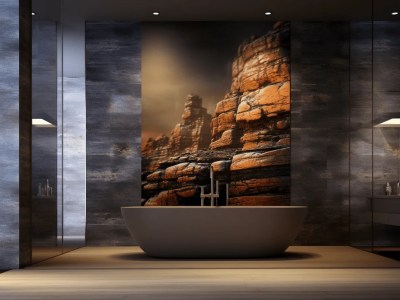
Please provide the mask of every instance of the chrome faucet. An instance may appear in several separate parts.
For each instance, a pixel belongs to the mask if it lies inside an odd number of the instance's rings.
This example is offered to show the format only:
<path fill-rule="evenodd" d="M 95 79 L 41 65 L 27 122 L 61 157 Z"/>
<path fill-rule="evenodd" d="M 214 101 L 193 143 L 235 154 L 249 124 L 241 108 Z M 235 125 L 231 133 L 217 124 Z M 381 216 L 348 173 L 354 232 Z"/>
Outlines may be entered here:
<path fill-rule="evenodd" d="M 210 175 L 211 185 L 211 189 L 209 194 L 205 194 L 204 192 L 206 186 L 200 186 L 201 190 L 200 196 L 201 200 L 201 206 L 204 206 L 204 199 L 206 198 L 210 198 L 210 206 L 216 206 L 217 203 L 216 203 L 215 199 L 219 198 L 219 182 L 217 179 L 215 182 L 215 193 L 214 190 L 214 174 L 213 169 L 210 165 Z M 228 184 L 226 184 L 226 205 L 228 205 Z"/>
<path fill-rule="evenodd" d="M 206 198 L 210 198 L 210 205 L 213 206 L 214 206 L 214 199 L 219 197 L 219 187 L 218 180 L 216 180 L 216 190 L 214 194 L 214 174 L 213 169 L 210 165 L 210 175 L 211 185 L 211 189 L 209 194 L 205 194 L 204 191 L 204 190 L 206 186 L 201 186 L 201 191 L 200 195 L 201 201 L 201 206 L 204 206 L 204 199 Z"/>

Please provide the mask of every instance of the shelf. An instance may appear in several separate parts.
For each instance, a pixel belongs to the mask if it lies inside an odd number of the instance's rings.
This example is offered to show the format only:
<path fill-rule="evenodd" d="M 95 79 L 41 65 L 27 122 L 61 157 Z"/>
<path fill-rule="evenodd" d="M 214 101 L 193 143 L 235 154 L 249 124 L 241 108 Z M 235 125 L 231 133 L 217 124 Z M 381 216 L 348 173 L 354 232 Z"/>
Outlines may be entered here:
<path fill-rule="evenodd" d="M 375 196 L 371 198 L 373 201 L 373 219 L 374 223 L 378 223 L 382 224 L 400 226 L 400 196 L 387 196 L 383 195 L 381 196 Z"/>
<path fill-rule="evenodd" d="M 378 195 L 380 196 L 374 196 L 369 198 L 372 199 L 400 199 L 400 195 L 389 195 L 391 196 L 385 195 Z"/>
<path fill-rule="evenodd" d="M 57 196 L 32 196 L 32 199 L 36 200 L 37 199 L 41 199 L 52 200 L 54 199 L 55 201 L 56 197 Z"/>

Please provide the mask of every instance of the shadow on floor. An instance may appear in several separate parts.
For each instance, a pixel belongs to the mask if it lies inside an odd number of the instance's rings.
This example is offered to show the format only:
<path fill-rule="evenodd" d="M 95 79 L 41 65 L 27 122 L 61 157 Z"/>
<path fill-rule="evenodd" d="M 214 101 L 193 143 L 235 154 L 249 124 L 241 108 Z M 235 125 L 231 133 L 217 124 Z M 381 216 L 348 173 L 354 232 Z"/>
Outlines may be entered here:
<path fill-rule="evenodd" d="M 204 260 L 211 261 L 233 261 L 231 260 L 238 261 L 276 261 L 299 260 L 303 260 L 316 258 L 321 256 L 315 253 L 295 252 L 290 251 L 286 252 L 279 256 L 270 257 L 266 258 L 252 258 L 248 259 L 238 258 L 239 259 L 231 258 L 224 258 L 220 259 L 216 258 L 197 258 L 199 259 L 193 258 L 159 258 L 151 257 L 143 253 L 129 253 L 113 255 L 111 257 L 115 259 L 123 260 L 136 261 L 134 260 L 147 261 L 167 260 L 170 261 L 200 261 Z"/>
<path fill-rule="evenodd" d="M 385 257 L 399 261 L 400 261 L 400 251 L 375 251 L 374 253 Z"/>

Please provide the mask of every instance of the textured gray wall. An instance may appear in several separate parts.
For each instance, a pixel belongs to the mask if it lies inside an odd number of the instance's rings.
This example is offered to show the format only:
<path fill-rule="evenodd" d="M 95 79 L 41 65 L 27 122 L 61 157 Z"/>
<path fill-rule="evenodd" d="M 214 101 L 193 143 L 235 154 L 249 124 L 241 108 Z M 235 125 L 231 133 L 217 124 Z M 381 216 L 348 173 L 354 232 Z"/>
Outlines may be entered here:
<path fill-rule="evenodd" d="M 0 200 L 0 233 L 1 237 L 0 250 L 0 269 L 17 268 L 19 264 L 19 171 L 18 167 L 19 155 L 19 42 L 19 6 L 17 1 L 0 1 L 0 38 L 1 44 L 0 69 L 0 128 L 1 132 L 0 147 L 0 163 L 1 167 L 0 182 L 1 195 Z"/>
<path fill-rule="evenodd" d="M 30 31 L 30 1 L 22 1 L 20 6 L 17 0 L 0 0 L 0 7 L 0 130 L 1 134 L 0 143 L 0 164 L 1 168 L 0 185 L 0 269 L 18 268 L 30 263 L 30 237 L 29 224 L 30 220 L 31 168 L 30 160 L 31 100 L 30 94 L 31 80 L 30 74 L 31 70 Z"/>
<path fill-rule="evenodd" d="M 120 206 L 140 205 L 141 193 L 141 72 L 141 62 L 140 25 L 133 23 L 86 23 L 86 81 L 87 103 L 87 221 L 86 240 L 88 245 L 128 245 L 133 243 L 121 216 Z"/>
<path fill-rule="evenodd" d="M 349 209 L 349 142 L 348 135 L 349 113 L 349 24 L 345 22 L 292 22 L 291 29 L 291 65 L 292 87 L 291 94 L 292 146 L 291 167 L 291 205 L 308 205 L 308 213 L 305 225 L 296 243 L 304 244 L 327 245 L 342 245 L 348 243 Z"/>
<path fill-rule="evenodd" d="M 373 70 L 374 74 L 373 83 L 374 94 L 373 103 L 373 122 L 375 124 L 392 117 L 400 118 L 400 41 L 399 37 L 400 31 L 400 22 L 396 21 L 388 22 L 375 22 L 374 24 L 374 57 Z M 399 161 L 400 141 L 400 128 L 374 128 L 373 151 L 373 176 L 374 186 L 373 191 L 374 195 L 383 195 L 385 183 L 388 181 L 391 183 L 394 194 L 396 192 L 395 185 L 400 179 Z M 400 227 L 396 226 L 384 225 L 375 223 L 373 236 L 374 242 L 374 246 L 400 246 Z"/>
<path fill-rule="evenodd" d="M 350 244 L 356 246 L 371 246 L 372 240 L 371 203 L 369 198 L 372 194 L 372 128 L 373 124 L 372 119 L 372 75 L 371 71 L 372 61 L 372 31 L 371 22 L 351 22 L 350 83 L 350 104 L 351 108 L 350 131 L 350 171 L 351 175 L 350 180 Z"/>
<path fill-rule="evenodd" d="M 84 78 L 80 77 L 77 78 L 69 77 L 64 74 L 63 81 L 63 179 L 63 239 L 65 247 L 72 247 L 83 246 L 85 243 L 86 203 L 86 119 L 85 94 L 85 87 Z M 64 58 L 64 65 L 68 61 Z"/>
<path fill-rule="evenodd" d="M 78 15 L 80 12 L 75 9 L 73 1 L 64 1 L 63 10 L 63 102 L 62 110 L 63 114 L 63 168 L 62 172 L 63 190 L 63 231 L 64 247 L 72 248 L 85 245 L 86 210 L 86 107 L 85 84 L 85 23 L 83 18 Z"/>

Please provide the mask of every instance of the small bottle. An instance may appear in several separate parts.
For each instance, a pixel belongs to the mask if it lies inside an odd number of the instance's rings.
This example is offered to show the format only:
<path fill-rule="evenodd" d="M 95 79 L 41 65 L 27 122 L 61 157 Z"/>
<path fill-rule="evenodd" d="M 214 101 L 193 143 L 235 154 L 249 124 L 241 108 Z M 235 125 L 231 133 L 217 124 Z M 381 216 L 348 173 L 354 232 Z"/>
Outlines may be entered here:
<path fill-rule="evenodd" d="M 50 194 L 50 188 L 49 181 L 50 180 L 46 179 L 46 196 L 49 196 Z"/>
<path fill-rule="evenodd" d="M 387 182 L 386 185 L 385 192 L 386 190 L 386 195 L 389 196 L 390 196 L 392 192 L 392 188 L 389 182 Z"/>

